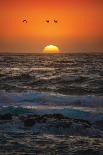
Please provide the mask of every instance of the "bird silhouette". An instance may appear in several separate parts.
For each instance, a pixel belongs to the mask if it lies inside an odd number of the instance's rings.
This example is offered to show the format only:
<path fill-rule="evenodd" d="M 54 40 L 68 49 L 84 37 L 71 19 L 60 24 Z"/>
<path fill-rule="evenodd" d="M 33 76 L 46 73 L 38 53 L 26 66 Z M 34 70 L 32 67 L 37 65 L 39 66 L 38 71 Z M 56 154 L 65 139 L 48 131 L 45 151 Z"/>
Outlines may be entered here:
<path fill-rule="evenodd" d="M 49 23 L 51 21 L 47 20 L 46 19 L 46 23 Z"/>
<path fill-rule="evenodd" d="M 29 22 L 26 20 L 21 21 L 24 23 L 25 23 Z"/>
<path fill-rule="evenodd" d="M 54 23 L 58 23 L 58 20 L 54 20 Z"/>

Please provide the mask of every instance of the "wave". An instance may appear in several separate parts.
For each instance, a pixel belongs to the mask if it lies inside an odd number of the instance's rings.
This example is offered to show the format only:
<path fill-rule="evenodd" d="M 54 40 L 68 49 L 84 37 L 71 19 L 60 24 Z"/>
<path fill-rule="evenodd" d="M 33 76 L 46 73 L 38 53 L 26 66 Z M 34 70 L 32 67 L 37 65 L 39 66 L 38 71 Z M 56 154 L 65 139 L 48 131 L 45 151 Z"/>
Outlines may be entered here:
<path fill-rule="evenodd" d="M 33 92 L 33 91 L 18 93 L 11 93 L 3 91 L 1 91 L 0 94 L 0 105 L 1 103 L 5 105 L 7 104 L 12 105 L 12 104 L 16 105 L 28 103 L 28 105 L 59 105 L 57 106 L 65 105 L 69 105 L 82 106 L 85 107 L 83 106 L 92 107 L 99 107 L 103 106 L 103 96 L 89 96 L 91 95 L 84 96 L 68 95 L 55 94 L 51 93 L 39 92 Z"/>
<path fill-rule="evenodd" d="M 8 93 L 4 91 L 0 93 L 0 107 L 10 107 L 23 108 L 30 109 L 34 111 L 36 110 L 37 114 L 40 113 L 62 113 L 62 114 L 70 117 L 74 117 L 90 119 L 92 120 L 92 119 L 96 120 L 97 119 L 103 119 L 103 96 L 75 96 L 55 94 L 48 93 L 42 92 L 32 92 L 14 93 Z"/>
<path fill-rule="evenodd" d="M 34 91 L 52 92 L 59 93 L 66 95 L 96 95 L 103 96 L 103 55 L 101 54 L 90 54 L 92 55 L 84 54 L 76 54 L 70 55 L 66 54 L 54 55 L 27 55 L 23 54 L 25 55 L 1 55 L 0 60 L 0 90 L 13 91 L 22 91 L 26 90 L 26 91 L 30 90 Z"/>

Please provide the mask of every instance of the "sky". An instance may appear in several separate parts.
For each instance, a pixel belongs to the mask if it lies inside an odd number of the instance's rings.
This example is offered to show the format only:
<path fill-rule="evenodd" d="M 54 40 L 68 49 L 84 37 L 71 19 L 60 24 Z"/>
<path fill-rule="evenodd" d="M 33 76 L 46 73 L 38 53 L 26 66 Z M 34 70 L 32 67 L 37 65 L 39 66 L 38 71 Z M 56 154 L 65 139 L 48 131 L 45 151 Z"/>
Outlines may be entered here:
<path fill-rule="evenodd" d="M 0 0 L 0 52 L 19 52 L 23 53 L 26 52 L 28 53 L 32 52 L 42 52 L 45 46 L 50 45 L 55 45 L 59 47 L 62 52 L 99 52 L 103 52 L 103 0 Z M 56 25 L 52 20 L 58 20 L 58 23 Z M 50 20 L 50 24 L 45 22 L 46 19 Z M 26 23 L 22 22 L 25 18 L 28 22 Z"/>

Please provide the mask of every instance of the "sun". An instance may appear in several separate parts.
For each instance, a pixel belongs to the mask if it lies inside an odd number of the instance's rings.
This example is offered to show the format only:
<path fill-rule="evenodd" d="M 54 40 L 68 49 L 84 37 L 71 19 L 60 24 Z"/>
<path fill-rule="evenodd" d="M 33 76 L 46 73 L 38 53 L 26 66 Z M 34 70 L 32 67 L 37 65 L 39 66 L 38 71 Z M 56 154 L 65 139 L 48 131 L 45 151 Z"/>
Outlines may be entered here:
<path fill-rule="evenodd" d="M 44 47 L 43 52 L 44 53 L 59 53 L 60 51 L 59 47 L 58 47 L 54 45 L 48 45 Z"/>

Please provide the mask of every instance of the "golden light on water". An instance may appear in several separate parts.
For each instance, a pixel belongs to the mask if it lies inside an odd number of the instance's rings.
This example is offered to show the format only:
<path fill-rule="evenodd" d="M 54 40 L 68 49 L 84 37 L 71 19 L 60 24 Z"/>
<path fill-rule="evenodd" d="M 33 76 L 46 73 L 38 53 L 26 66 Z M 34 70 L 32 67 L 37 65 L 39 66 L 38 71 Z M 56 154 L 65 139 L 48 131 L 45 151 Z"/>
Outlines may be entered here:
<path fill-rule="evenodd" d="M 47 45 L 45 48 L 44 46 L 43 53 L 59 53 L 60 51 L 59 47 L 58 47 L 54 45 Z"/>

